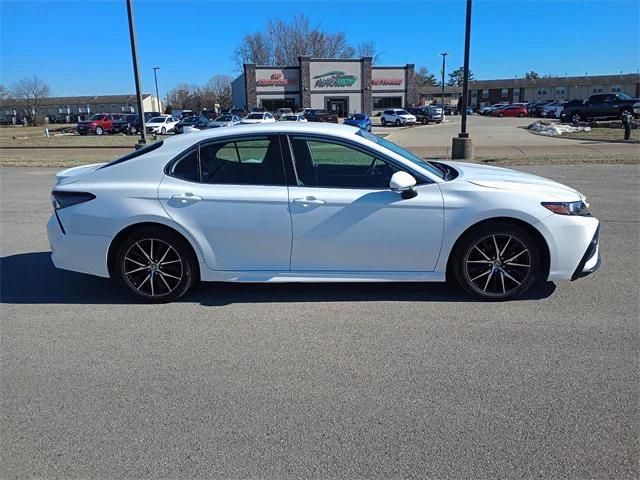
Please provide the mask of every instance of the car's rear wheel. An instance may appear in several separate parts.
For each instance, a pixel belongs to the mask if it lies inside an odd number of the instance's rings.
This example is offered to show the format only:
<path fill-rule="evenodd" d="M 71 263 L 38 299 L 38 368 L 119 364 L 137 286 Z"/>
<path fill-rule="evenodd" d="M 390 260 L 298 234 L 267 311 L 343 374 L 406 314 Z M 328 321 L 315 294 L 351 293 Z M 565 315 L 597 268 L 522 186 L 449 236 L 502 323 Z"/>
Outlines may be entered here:
<path fill-rule="evenodd" d="M 573 114 L 572 112 L 570 119 L 572 123 L 579 123 L 583 118 L 582 114 L 578 112 L 574 112 Z"/>
<path fill-rule="evenodd" d="M 632 117 L 633 117 L 633 110 L 629 109 L 625 109 L 621 111 L 620 117 L 621 119 L 625 117 L 624 116 L 628 115 Z"/>
<path fill-rule="evenodd" d="M 399 119 L 398 118 L 395 122 L 395 126 L 398 127 L 402 124 L 401 123 Z"/>
<path fill-rule="evenodd" d="M 135 126 L 131 126 L 129 129 L 129 134 L 134 135 L 138 134 L 137 133 L 137 128 Z"/>
<path fill-rule="evenodd" d="M 381 122 L 382 126 L 386 126 L 386 122 L 387 123 L 385 119 L 383 118 L 382 117 Z"/>
<path fill-rule="evenodd" d="M 117 255 L 118 273 L 123 284 L 136 296 L 150 302 L 166 302 L 176 300 L 186 293 L 194 281 L 194 274 L 197 264 L 192 252 L 185 240 L 176 234 L 161 228 L 149 228 L 142 230 L 135 231 L 124 240 L 119 247 Z"/>
<path fill-rule="evenodd" d="M 458 282 L 469 294 L 484 300 L 507 300 L 521 295 L 528 290 L 535 280 L 540 264 L 540 253 L 536 242 L 526 230 L 516 225 L 491 222 L 471 231 L 462 238 L 453 254 L 453 267 L 455 276 Z"/>
<path fill-rule="evenodd" d="M 519 116 L 519 118 L 521 118 L 525 117 L 525 114 L 524 113 L 520 113 Z"/>

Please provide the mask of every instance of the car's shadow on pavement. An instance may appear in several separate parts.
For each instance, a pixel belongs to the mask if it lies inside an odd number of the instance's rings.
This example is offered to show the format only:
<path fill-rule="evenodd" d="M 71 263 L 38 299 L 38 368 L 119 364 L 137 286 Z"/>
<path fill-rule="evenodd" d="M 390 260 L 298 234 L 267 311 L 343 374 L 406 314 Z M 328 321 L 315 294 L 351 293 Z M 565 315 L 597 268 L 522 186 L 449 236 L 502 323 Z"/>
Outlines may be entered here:
<path fill-rule="evenodd" d="M 269 284 L 217 283 L 200 283 L 181 299 L 182 302 L 195 302 L 207 306 L 222 306 L 235 303 L 340 302 L 377 301 L 469 302 L 474 301 L 459 288 L 443 283 L 276 283 Z M 143 303 L 131 295 L 117 282 L 107 279 L 60 270 L 51 263 L 50 252 L 35 252 L 8 256 L 0 258 L 0 303 L 11 304 L 136 304 Z M 549 281 L 533 288 L 517 300 L 531 300 L 549 297 L 555 291 L 555 285 Z"/>

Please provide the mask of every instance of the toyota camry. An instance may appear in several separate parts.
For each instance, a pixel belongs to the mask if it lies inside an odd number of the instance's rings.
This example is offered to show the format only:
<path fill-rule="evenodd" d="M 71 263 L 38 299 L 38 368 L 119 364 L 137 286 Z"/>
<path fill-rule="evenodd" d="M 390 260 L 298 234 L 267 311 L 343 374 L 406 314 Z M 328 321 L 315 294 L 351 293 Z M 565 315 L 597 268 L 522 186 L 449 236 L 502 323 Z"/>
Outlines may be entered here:
<path fill-rule="evenodd" d="M 118 280 L 135 295 L 153 303 L 181 298 L 196 281 L 255 282 L 432 282 L 455 281 L 476 298 L 499 301 L 519 296 L 539 281 L 574 280 L 595 271 L 599 265 L 599 221 L 589 214 L 586 198 L 574 189 L 541 177 L 493 166 L 443 161 L 427 161 L 384 139 L 357 128 L 333 124 L 280 122 L 260 125 L 241 125 L 232 129 L 211 129 L 161 140 L 109 163 L 70 168 L 59 173 L 52 194 L 53 213 L 47 225 L 53 263 L 59 268 Z"/>

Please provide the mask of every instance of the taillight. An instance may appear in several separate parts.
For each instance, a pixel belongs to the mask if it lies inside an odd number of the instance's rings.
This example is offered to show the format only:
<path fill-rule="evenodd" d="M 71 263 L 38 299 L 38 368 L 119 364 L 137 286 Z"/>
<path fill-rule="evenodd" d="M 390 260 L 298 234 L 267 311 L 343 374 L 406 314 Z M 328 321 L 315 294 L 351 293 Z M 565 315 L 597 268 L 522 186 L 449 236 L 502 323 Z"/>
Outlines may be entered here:
<path fill-rule="evenodd" d="M 96 196 L 90 193 L 84 192 L 70 192 L 52 191 L 52 203 L 54 208 L 58 210 L 74 205 L 86 202 L 92 200 L 96 198 Z"/>

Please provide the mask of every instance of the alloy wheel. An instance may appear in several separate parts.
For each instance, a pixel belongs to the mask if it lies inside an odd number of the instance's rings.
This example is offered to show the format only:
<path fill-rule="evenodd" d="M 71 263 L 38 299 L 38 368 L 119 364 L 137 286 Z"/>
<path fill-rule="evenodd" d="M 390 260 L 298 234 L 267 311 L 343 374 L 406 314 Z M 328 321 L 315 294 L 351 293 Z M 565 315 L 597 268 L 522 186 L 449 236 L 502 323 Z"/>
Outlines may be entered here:
<path fill-rule="evenodd" d="M 164 296 L 173 292 L 181 283 L 183 276 L 183 261 L 176 249 L 164 241 L 156 238 L 146 238 L 133 243 L 124 255 L 122 271 L 126 280 L 134 290 L 145 296 L 153 297 Z"/>
<path fill-rule="evenodd" d="M 470 286 L 480 294 L 500 297 L 508 295 L 522 285 L 528 278 L 531 272 L 532 264 L 531 254 L 523 242 L 513 235 L 505 234 L 493 234 L 484 237 L 473 245 L 468 251 L 464 259 L 464 274 Z"/>

